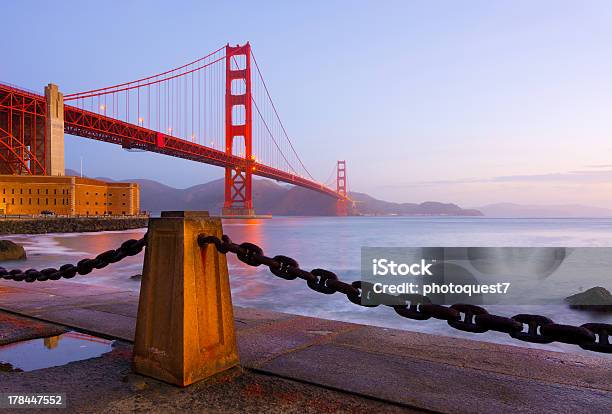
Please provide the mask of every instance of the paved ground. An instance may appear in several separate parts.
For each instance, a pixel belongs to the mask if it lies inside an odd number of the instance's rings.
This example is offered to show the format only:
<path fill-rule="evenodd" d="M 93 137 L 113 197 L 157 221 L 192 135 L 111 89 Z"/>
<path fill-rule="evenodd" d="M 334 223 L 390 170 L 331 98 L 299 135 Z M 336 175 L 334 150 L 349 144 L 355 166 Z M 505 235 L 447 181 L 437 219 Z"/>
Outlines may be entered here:
<path fill-rule="evenodd" d="M 56 325 L 43 322 L 3 312 L 0 315 L 0 346 L 11 343 L 25 340 L 58 335 L 66 332 L 66 329 Z"/>
<path fill-rule="evenodd" d="M 499 413 L 503 412 L 608 413 L 612 404 L 612 359 L 551 352 L 374 327 L 243 308 L 235 308 L 237 336 L 243 370 L 237 370 L 185 389 L 179 389 L 130 373 L 130 342 L 133 338 L 138 297 L 135 293 L 93 286 L 58 281 L 51 283 L 18 284 L 14 282 L 0 282 L 0 308 L 100 335 L 122 339 L 115 351 L 102 357 L 29 373 L 0 373 L 0 392 L 37 389 L 51 391 L 60 384 L 70 390 L 71 406 L 79 411 L 107 411 L 136 410 L 181 411 L 187 408 L 202 412 L 304 412 L 392 412 Z M 76 401 L 77 396 L 90 402 Z"/>

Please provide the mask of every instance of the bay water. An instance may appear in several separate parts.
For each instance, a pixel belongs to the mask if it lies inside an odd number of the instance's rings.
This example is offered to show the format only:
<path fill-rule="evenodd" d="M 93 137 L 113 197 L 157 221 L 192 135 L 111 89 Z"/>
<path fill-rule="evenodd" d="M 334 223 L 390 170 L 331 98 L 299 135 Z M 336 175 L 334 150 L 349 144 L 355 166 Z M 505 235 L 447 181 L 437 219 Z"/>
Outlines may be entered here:
<path fill-rule="evenodd" d="M 439 217 L 275 217 L 267 220 L 223 220 L 224 231 L 237 243 L 247 241 L 260 245 L 268 256 L 283 255 L 295 258 L 303 269 L 323 268 L 333 271 L 344 281 L 360 280 L 362 247 L 605 247 L 612 247 L 612 219 L 511 219 Z M 401 318 L 389 307 L 366 308 L 354 305 L 342 294 L 324 295 L 310 290 L 302 280 L 287 281 L 274 276 L 263 266 L 250 268 L 228 254 L 232 298 L 235 305 L 412 331 L 567 352 L 595 355 L 576 346 L 561 344 L 533 344 L 517 341 L 502 333 L 471 334 L 455 330 L 440 320 L 417 321 Z M 116 247 L 126 239 L 142 237 L 146 229 L 128 231 L 31 235 L 13 235 L 3 237 L 25 246 L 28 256 L 27 262 L 4 262 L 6 269 L 59 267 Z M 554 280 L 554 274 L 540 285 L 553 300 L 544 303 L 486 306 L 490 312 L 507 316 L 523 313 L 543 314 L 558 323 L 579 324 L 590 322 L 612 323 L 612 314 L 596 313 L 570 309 L 563 301 L 564 297 L 595 286 L 612 289 L 612 268 L 609 273 L 598 264 L 597 272 L 586 271 L 563 280 Z M 138 291 L 141 283 L 130 276 L 142 273 L 143 253 L 83 276 L 78 276 L 72 281 Z M 538 295 L 535 287 L 532 294 Z"/>

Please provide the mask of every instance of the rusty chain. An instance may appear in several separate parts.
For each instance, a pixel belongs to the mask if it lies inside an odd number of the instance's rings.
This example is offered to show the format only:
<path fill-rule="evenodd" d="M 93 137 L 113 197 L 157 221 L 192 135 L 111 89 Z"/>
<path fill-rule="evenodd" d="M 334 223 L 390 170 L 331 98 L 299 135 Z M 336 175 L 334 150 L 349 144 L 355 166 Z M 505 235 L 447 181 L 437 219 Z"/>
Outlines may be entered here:
<path fill-rule="evenodd" d="M 62 265 L 59 269 L 53 268 L 47 268 L 42 270 L 30 269 L 23 271 L 19 269 L 15 269 L 8 271 L 4 268 L 0 266 L 0 279 L 29 282 L 53 280 L 58 280 L 62 278 L 69 279 L 75 277 L 77 274 L 84 275 L 88 274 L 94 270 L 104 268 L 110 264 L 118 262 L 129 256 L 133 256 L 140 253 L 147 243 L 147 233 L 140 239 L 131 239 L 122 243 L 120 247 L 103 252 L 92 259 L 88 258 L 79 261 L 76 265 L 72 264 L 68 264 Z"/>
<path fill-rule="evenodd" d="M 558 342 L 577 345 L 583 349 L 603 353 L 612 353 L 612 324 L 596 323 L 588 323 L 578 326 L 554 323 L 551 319 L 540 315 L 522 314 L 508 317 L 492 314 L 482 307 L 469 304 L 457 304 L 450 306 L 435 304 L 425 296 L 413 294 L 403 294 L 398 296 L 405 302 L 401 305 L 385 305 L 393 308 L 396 313 L 405 318 L 417 320 L 426 320 L 433 318 L 446 321 L 451 327 L 465 332 L 478 333 L 493 331 L 505 333 L 518 340 L 543 344 Z M 256 267 L 262 265 L 266 265 L 274 275 L 286 280 L 300 279 L 305 280 L 309 288 L 323 294 L 332 294 L 339 292 L 346 295 L 348 300 L 360 306 L 375 307 L 380 305 L 361 304 L 361 295 L 366 282 L 357 281 L 349 283 L 340 280 L 335 273 L 324 269 L 302 270 L 295 258 L 279 255 L 272 257 L 265 256 L 263 250 L 257 245 L 250 243 L 235 244 L 226 234 L 221 238 L 200 234 L 197 240 L 201 248 L 213 244 L 221 254 L 233 253 L 245 264 Z M 398 297 L 382 293 L 377 296 L 387 296 Z"/>

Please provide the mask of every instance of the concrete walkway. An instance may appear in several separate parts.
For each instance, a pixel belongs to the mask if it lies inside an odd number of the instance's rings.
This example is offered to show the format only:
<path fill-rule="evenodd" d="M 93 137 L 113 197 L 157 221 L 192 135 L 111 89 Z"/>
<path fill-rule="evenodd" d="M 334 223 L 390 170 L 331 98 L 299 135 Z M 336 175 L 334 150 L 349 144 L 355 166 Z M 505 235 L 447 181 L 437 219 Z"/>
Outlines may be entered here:
<path fill-rule="evenodd" d="M 310 403 L 330 402 L 331 406 L 321 407 L 310 412 L 349 412 L 370 410 L 369 403 L 373 412 L 393 412 L 405 408 L 408 412 L 481 413 L 520 412 L 547 413 L 608 413 L 612 405 L 612 359 L 567 354 L 403 331 L 236 307 L 235 314 L 237 335 L 242 367 L 247 370 L 234 376 L 226 390 L 219 384 L 214 385 L 220 399 L 234 397 L 230 391 L 236 383 L 253 385 L 256 394 L 265 395 L 265 389 L 274 389 L 274 384 L 296 390 L 305 386 L 304 392 L 320 396 Z M 30 284 L 2 281 L 0 285 L 0 309 L 93 333 L 126 341 L 122 370 L 129 372 L 129 342 L 133 340 L 138 299 L 138 293 L 64 281 Z M 172 387 L 125 372 L 128 383 L 147 381 L 149 389 L 157 389 L 160 394 L 147 396 L 148 404 L 165 396 L 197 391 L 160 391 Z M 1 382 L 0 390 L 20 385 L 8 377 Z M 19 374 L 26 377 L 42 375 L 52 369 Z M 207 385 L 197 385 L 186 390 L 199 390 L 212 385 L 206 380 Z M 267 412 L 278 411 L 270 399 Z M 291 411 L 288 405 L 279 411 Z M 341 401 L 353 401 L 342 406 Z"/>

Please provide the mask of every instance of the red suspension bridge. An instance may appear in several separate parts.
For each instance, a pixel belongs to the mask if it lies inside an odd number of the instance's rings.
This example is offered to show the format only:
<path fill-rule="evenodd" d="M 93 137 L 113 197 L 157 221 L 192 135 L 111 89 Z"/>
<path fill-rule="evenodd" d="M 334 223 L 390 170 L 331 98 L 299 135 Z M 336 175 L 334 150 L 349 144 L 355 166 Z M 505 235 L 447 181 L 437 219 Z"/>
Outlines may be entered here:
<path fill-rule="evenodd" d="M 7 174 L 63 175 L 63 133 L 116 144 L 130 150 L 150 151 L 218 166 L 225 168 L 225 199 L 223 213 L 227 215 L 253 215 L 252 176 L 256 175 L 299 186 L 331 196 L 338 200 L 338 214 L 346 214 L 348 198 L 345 161 L 337 162 L 335 184 L 317 181 L 311 174 L 296 151 L 274 104 L 250 44 L 239 46 L 226 45 L 201 58 L 174 69 L 140 79 L 115 85 L 62 96 L 55 85 L 47 86 L 44 96 L 12 86 L 0 84 L 0 173 Z"/>

